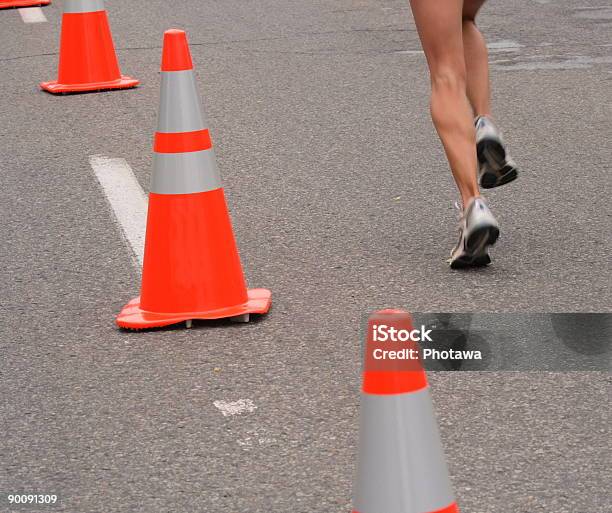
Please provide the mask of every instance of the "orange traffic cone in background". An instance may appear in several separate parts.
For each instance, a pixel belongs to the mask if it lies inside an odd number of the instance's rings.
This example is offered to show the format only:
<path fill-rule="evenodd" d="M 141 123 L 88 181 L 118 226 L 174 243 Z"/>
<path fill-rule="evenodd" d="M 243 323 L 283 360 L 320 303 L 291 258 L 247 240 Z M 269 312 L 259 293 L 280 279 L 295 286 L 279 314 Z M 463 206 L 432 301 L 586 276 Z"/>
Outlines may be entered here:
<path fill-rule="evenodd" d="M 363 370 L 363 381 L 361 401 L 359 458 L 354 494 L 353 513 L 459 513 L 450 482 L 428 386 L 426 375 L 422 367 L 416 342 L 401 343 L 402 348 L 412 349 L 414 360 L 404 359 L 381 359 L 383 349 L 400 349 L 391 345 L 389 341 L 377 342 L 373 335 L 375 326 L 386 326 L 404 330 L 412 330 L 412 321 L 409 313 L 398 310 L 384 310 L 374 313 L 369 319 Z"/>
<path fill-rule="evenodd" d="M 39 85 L 43 90 L 53 93 L 65 93 L 130 88 L 137 86 L 139 81 L 130 77 L 122 76 L 120 70 L 115 51 L 103 0 L 63 0 L 64 9 L 62 20 L 58 77 L 56 81 L 44 82 Z"/>
<path fill-rule="evenodd" d="M 0 9 L 15 8 L 42 6 L 49 5 L 51 2 L 51 0 L 0 0 Z"/>
<path fill-rule="evenodd" d="M 115 321 L 120 327 L 136 329 L 158 327 L 186 321 L 189 327 L 192 319 L 211 319 L 231 317 L 246 321 L 250 313 L 266 314 L 271 304 L 271 292 L 265 289 L 247 290 L 234 238 L 207 124 L 202 116 L 190 52 L 184 30 L 170 30 L 165 33 L 161 70 L 161 94 L 157 130 L 154 143 L 154 163 L 149 201 L 143 269 L 141 295 L 126 305 Z"/>

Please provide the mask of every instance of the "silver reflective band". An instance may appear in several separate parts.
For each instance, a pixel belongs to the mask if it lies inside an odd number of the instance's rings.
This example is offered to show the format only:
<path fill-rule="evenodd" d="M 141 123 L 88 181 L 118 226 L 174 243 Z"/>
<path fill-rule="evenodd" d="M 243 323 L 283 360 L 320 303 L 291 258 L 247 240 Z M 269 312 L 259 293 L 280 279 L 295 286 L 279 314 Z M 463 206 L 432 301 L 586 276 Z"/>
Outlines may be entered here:
<path fill-rule="evenodd" d="M 203 192 L 217 189 L 221 187 L 221 182 L 213 149 L 194 152 L 180 153 L 155 153 L 152 178 L 151 192 L 162 194 L 183 194 Z"/>
<path fill-rule="evenodd" d="M 63 0 L 63 13 L 84 13 L 101 11 L 105 11 L 104 0 Z"/>
<path fill-rule="evenodd" d="M 360 513 L 427 513 L 437 511 L 449 506 L 455 502 L 428 388 L 413 393 L 394 395 L 362 395 L 360 421 L 360 450 L 355 492 L 354 510 Z"/>
<path fill-rule="evenodd" d="M 202 113 L 193 70 L 162 72 L 160 103 L 158 118 L 158 131 L 167 133 L 196 131 L 208 128 Z"/>

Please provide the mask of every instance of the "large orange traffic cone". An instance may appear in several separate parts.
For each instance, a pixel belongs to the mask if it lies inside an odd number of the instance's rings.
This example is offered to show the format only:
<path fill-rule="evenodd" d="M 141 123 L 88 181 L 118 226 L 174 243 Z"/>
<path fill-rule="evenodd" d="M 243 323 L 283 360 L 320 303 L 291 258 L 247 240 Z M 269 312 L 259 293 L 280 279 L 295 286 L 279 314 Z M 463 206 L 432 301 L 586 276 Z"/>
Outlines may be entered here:
<path fill-rule="evenodd" d="M 429 392 L 426 376 L 418 355 L 418 345 L 414 342 L 400 342 L 401 349 L 413 350 L 412 359 L 382 359 L 384 349 L 400 349 L 387 341 L 381 343 L 373 338 L 374 329 L 384 325 L 398 329 L 412 330 L 412 320 L 408 313 L 397 310 L 383 310 L 372 315 L 369 320 L 364 359 L 360 422 L 360 443 L 358 467 L 354 493 L 354 513 L 458 513 L 448 473 Z"/>
<path fill-rule="evenodd" d="M 246 288 L 208 129 L 201 112 L 190 52 L 185 32 L 178 30 L 169 30 L 164 35 L 160 107 L 154 145 L 154 164 L 149 201 L 141 296 L 128 303 L 115 320 L 120 327 L 138 329 L 168 325 L 185 321 L 231 317 L 247 320 L 250 313 L 266 314 L 271 304 L 270 290 Z"/>
<path fill-rule="evenodd" d="M 15 8 L 42 6 L 49 5 L 51 2 L 51 0 L 0 0 L 0 9 Z"/>
<path fill-rule="evenodd" d="M 51 93 L 67 93 L 130 88 L 137 86 L 139 81 L 121 74 L 114 47 L 103 0 L 64 0 L 60 46 L 58 80 L 40 83 L 42 89 Z"/>

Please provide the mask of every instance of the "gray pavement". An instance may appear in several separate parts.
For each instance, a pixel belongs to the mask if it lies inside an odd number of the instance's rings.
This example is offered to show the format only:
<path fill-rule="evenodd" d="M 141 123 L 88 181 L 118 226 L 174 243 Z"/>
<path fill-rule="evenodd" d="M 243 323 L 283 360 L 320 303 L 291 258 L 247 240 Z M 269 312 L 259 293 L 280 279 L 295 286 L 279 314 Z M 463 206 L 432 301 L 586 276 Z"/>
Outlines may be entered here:
<path fill-rule="evenodd" d="M 158 0 L 106 1 L 107 6 L 123 72 L 143 81 L 137 90 L 59 97 L 37 91 L 38 82 L 55 78 L 61 9 L 58 1 L 44 10 L 49 23 L 25 25 L 16 11 L 0 11 L 0 239 L 0 396 L 0 492 L 39 491 L 61 495 L 55 511 L 86 512 L 328 513 L 349 511 L 357 435 L 360 337 L 363 316 L 378 307 L 391 306 L 422 312 L 610 312 L 610 249 L 611 12 L 601 1 L 490 1 L 479 22 L 490 43 L 495 112 L 522 172 L 519 182 L 486 195 L 503 228 L 490 268 L 474 272 L 451 272 L 444 262 L 456 238 L 455 189 L 428 115 L 428 78 L 409 10 L 404 1 L 347 0 L 299 2 L 295 0 L 162 2 Z M 148 191 L 156 115 L 162 31 L 173 26 L 187 30 L 246 275 L 251 286 L 268 286 L 275 296 L 270 315 L 249 325 L 199 324 L 192 330 L 173 329 L 140 333 L 117 331 L 112 320 L 124 303 L 139 292 L 139 276 L 87 160 L 93 153 L 125 158 Z M 609 373 L 603 372 L 434 372 L 429 376 L 457 498 L 464 513 L 514 512 L 605 513 L 610 503 Z M 225 417 L 212 402 L 252 399 L 256 410 Z"/>

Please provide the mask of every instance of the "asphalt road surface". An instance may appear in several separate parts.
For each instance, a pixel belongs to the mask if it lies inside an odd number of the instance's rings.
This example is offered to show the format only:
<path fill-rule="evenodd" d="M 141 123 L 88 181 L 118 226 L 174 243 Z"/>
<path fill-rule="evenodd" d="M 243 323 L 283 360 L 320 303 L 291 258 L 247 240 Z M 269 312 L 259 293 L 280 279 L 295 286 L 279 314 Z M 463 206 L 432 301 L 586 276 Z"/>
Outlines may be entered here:
<path fill-rule="evenodd" d="M 456 238 L 455 188 L 428 115 L 428 81 L 425 63 L 405 0 L 122 1 L 108 0 L 107 5 L 122 71 L 142 81 L 136 90 L 54 97 L 38 90 L 37 83 L 56 78 L 61 2 L 42 9 L 48 22 L 25 24 L 17 10 L 0 11 L 0 394 L 0 492 L 45 492 L 59 495 L 59 505 L 35 511 L 95 512 L 322 513 L 349 512 L 357 446 L 359 350 L 364 315 L 387 305 L 418 312 L 610 312 L 610 216 L 612 7 L 601 1 L 491 0 L 479 22 L 489 41 L 495 113 L 521 171 L 520 181 L 486 195 L 503 228 L 490 268 L 452 273 L 444 262 Z M 250 324 L 197 323 L 193 330 L 171 329 L 138 333 L 115 329 L 114 316 L 139 290 L 139 271 L 88 160 L 92 154 L 127 160 L 145 193 L 149 186 L 158 94 L 162 32 L 172 27 L 187 29 L 248 284 L 273 289 L 274 307 L 268 316 Z M 430 382 L 455 491 L 463 513 L 608 513 L 611 476 L 608 372 L 567 371 L 563 372 L 431 372 Z"/>

